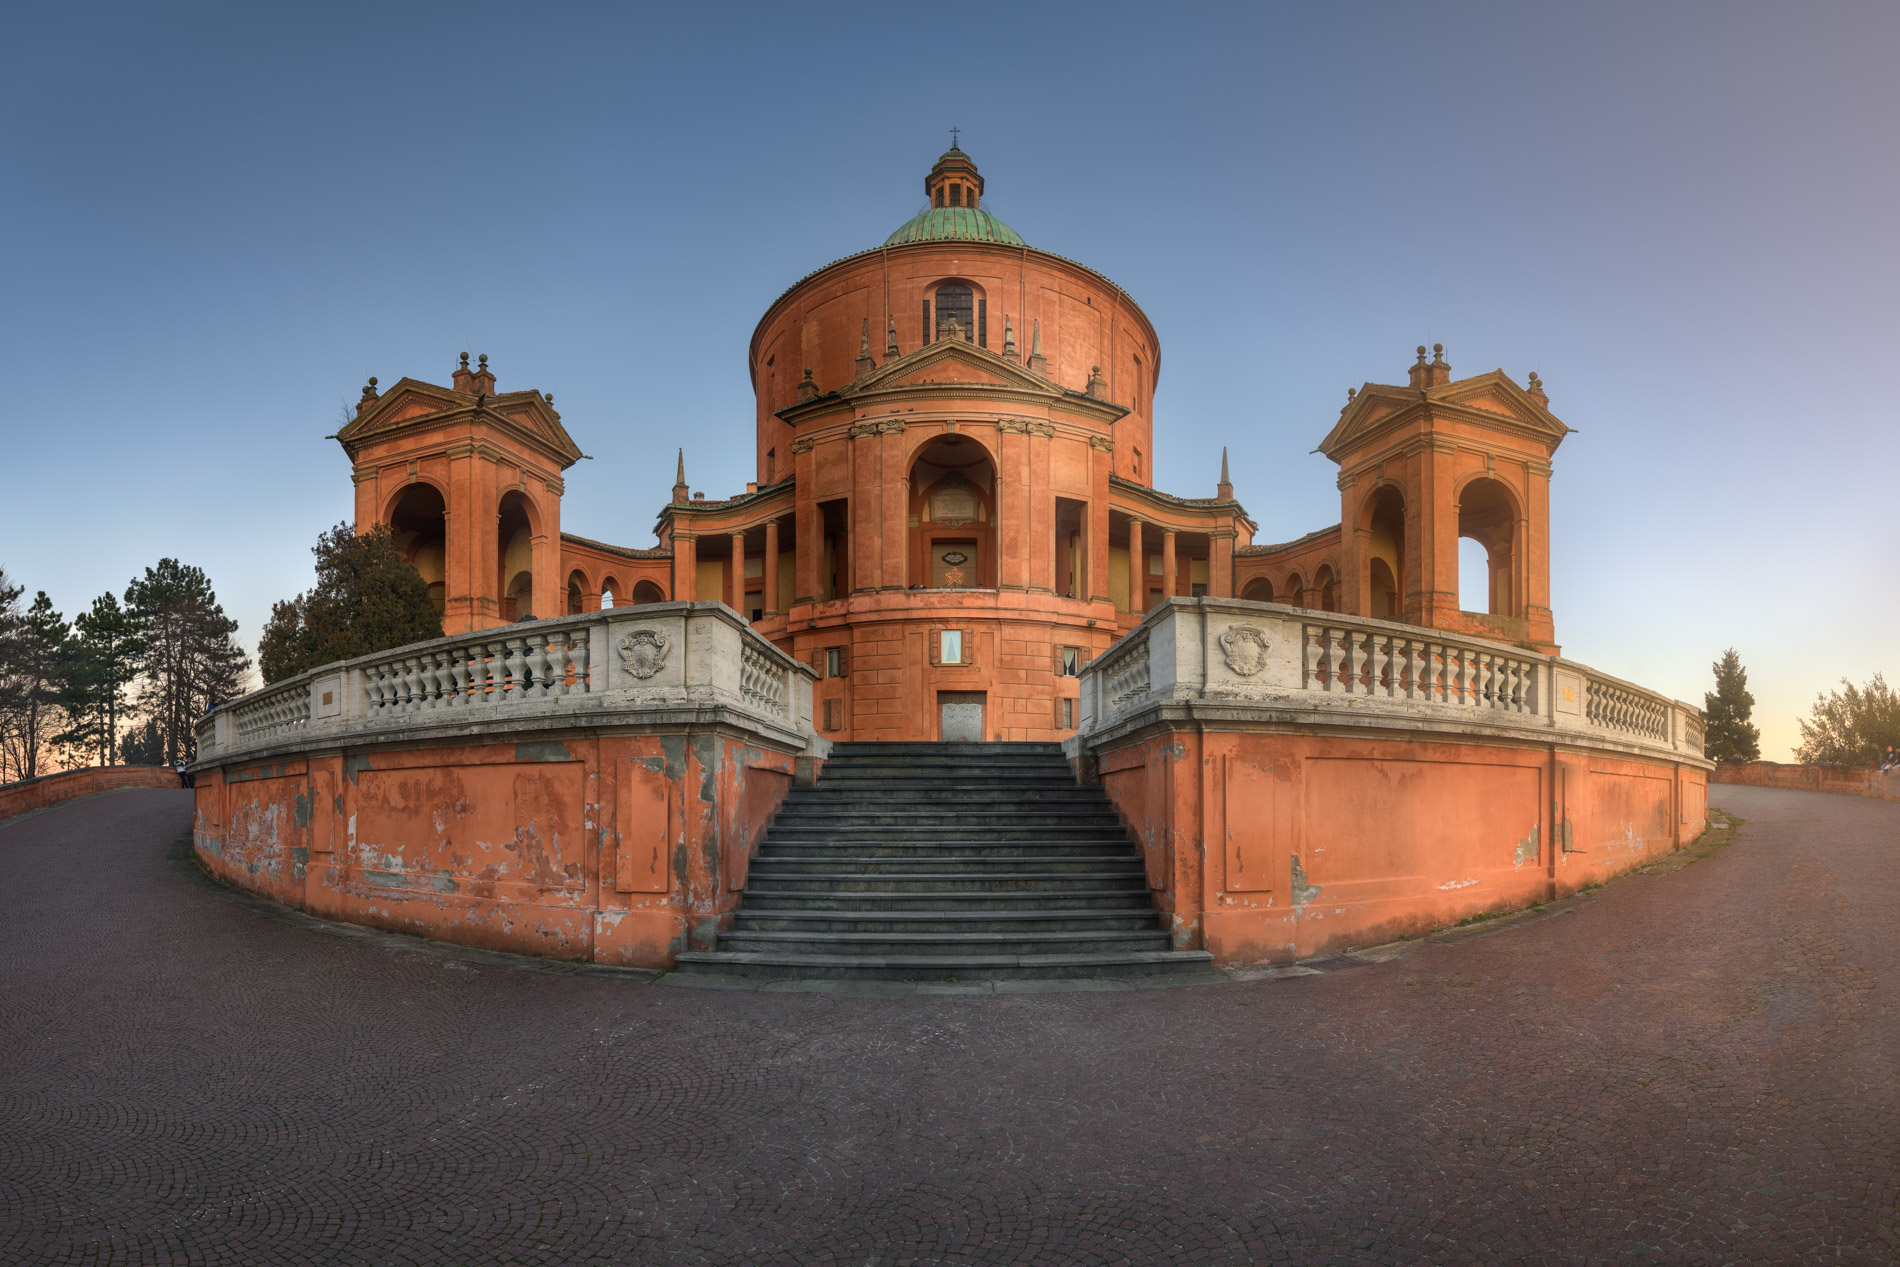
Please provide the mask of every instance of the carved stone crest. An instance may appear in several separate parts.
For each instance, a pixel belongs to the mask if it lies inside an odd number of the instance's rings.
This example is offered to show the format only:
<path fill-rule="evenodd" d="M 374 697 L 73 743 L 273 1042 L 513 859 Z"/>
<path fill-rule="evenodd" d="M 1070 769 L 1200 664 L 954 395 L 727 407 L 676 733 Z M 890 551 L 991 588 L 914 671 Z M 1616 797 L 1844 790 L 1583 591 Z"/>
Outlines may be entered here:
<path fill-rule="evenodd" d="M 1261 630 L 1251 625 L 1233 625 L 1217 639 L 1230 669 L 1241 676 L 1253 676 L 1266 666 L 1269 643 Z"/>
<path fill-rule="evenodd" d="M 636 629 L 621 639 L 618 648 L 623 666 L 633 676 L 643 680 L 653 677 L 663 667 L 670 648 L 668 639 L 656 629 Z"/>

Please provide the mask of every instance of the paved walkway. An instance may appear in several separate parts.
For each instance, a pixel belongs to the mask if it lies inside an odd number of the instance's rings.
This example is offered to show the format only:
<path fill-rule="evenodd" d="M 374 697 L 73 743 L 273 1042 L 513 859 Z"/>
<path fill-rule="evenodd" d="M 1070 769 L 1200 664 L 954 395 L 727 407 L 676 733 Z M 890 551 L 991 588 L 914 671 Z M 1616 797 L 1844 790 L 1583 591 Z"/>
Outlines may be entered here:
<path fill-rule="evenodd" d="M 1399 959 L 1288 979 L 1121 993 L 889 998 L 687 990 L 465 962 L 265 919 L 179 874 L 165 856 L 189 819 L 188 793 L 125 791 L 0 826 L 0 1262 L 681 1263 L 1217 1263 L 1254 1261 L 1877 1262 L 1895 1258 L 1900 1187 L 1900 805 L 1801 792 L 1719 787 L 1717 802 L 1748 819 L 1734 844 L 1676 872 L 1619 880 L 1573 913 L 1415 949 Z"/>

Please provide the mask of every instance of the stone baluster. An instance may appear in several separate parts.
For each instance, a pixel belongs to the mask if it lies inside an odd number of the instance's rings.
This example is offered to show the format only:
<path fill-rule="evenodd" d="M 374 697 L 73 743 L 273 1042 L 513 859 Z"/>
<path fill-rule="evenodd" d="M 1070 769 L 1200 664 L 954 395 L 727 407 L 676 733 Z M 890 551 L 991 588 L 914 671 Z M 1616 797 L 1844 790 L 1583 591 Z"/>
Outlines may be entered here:
<path fill-rule="evenodd" d="M 507 694 L 497 698 L 496 702 L 511 702 L 521 695 L 525 645 L 519 636 L 502 639 L 502 647 L 505 653 L 503 668 L 505 679 L 504 690 Z"/>

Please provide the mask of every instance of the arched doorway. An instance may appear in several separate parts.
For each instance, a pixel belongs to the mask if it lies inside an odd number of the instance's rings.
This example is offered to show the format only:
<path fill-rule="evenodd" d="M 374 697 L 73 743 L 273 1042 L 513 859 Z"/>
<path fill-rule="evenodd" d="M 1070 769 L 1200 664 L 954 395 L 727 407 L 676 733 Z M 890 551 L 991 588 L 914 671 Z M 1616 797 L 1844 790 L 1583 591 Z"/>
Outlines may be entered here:
<path fill-rule="evenodd" d="M 533 530 L 528 499 L 520 491 L 511 491 L 501 499 L 497 537 L 497 578 L 496 591 L 500 597 L 500 614 L 503 620 L 510 621 L 542 614 L 533 612 Z"/>
<path fill-rule="evenodd" d="M 1330 612 L 1337 611 L 1337 591 L 1335 575 L 1331 566 L 1323 565 L 1315 572 L 1313 584 L 1318 593 L 1319 603 L 1319 610 Z"/>
<path fill-rule="evenodd" d="M 1370 607 L 1365 614 L 1376 619 L 1401 620 L 1406 608 L 1406 597 L 1403 586 L 1406 574 L 1405 507 L 1403 494 L 1396 486 L 1386 485 L 1378 490 L 1368 502 L 1365 523 L 1369 531 L 1367 555 L 1365 562 Z"/>
<path fill-rule="evenodd" d="M 1245 587 L 1241 596 L 1245 601 L 1274 602 L 1274 592 L 1271 583 L 1267 578 L 1261 577 L 1249 581 Z"/>
<path fill-rule="evenodd" d="M 395 543 L 428 586 L 430 598 L 438 615 L 445 611 L 446 511 L 443 495 L 433 485 L 418 482 L 403 489 L 390 513 L 388 522 Z"/>
<path fill-rule="evenodd" d="M 1517 516 L 1515 501 L 1508 487 L 1494 478 L 1481 477 L 1468 482 L 1460 492 L 1458 508 L 1458 533 L 1460 540 L 1459 594 L 1461 610 L 1507 616 L 1516 615 L 1517 596 L 1512 593 L 1513 549 Z M 1468 552 L 1464 542 L 1474 542 L 1479 551 Z M 1477 557 L 1467 559 L 1467 553 L 1476 553 Z"/>
<path fill-rule="evenodd" d="M 567 585 L 566 600 L 566 614 L 573 615 L 581 614 L 585 609 L 587 579 L 583 573 L 577 570 L 570 574 Z"/>
<path fill-rule="evenodd" d="M 995 588 L 998 582 L 995 543 L 995 468 L 982 444 L 967 437 L 953 434 L 937 437 L 920 450 L 910 470 L 911 530 L 907 561 L 908 585 L 914 588 Z"/>
<path fill-rule="evenodd" d="M 606 610 L 612 609 L 618 601 L 622 601 L 620 597 L 624 592 L 620 582 L 615 578 L 610 576 L 602 580 L 601 609 Z"/>
<path fill-rule="evenodd" d="M 1304 585 L 1301 576 L 1296 572 L 1289 576 L 1282 587 L 1279 601 L 1293 607 L 1304 607 Z"/>
<path fill-rule="evenodd" d="M 649 580 L 641 580 L 634 585 L 630 600 L 632 605 L 666 602 L 664 593 L 657 584 Z"/>

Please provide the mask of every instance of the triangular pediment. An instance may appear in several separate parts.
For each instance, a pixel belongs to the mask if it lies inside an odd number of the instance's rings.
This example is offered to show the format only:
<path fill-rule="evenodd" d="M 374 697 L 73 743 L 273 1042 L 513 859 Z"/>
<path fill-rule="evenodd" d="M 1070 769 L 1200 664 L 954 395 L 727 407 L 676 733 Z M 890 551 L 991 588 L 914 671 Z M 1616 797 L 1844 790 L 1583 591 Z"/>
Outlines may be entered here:
<path fill-rule="evenodd" d="M 1398 427 L 1424 413 L 1455 414 L 1470 422 L 1494 422 L 1501 427 L 1538 438 L 1553 451 L 1570 430 L 1549 409 L 1500 369 L 1424 389 L 1367 383 L 1342 412 L 1339 420 L 1318 446 L 1320 452 L 1334 458 L 1379 433 Z"/>
<path fill-rule="evenodd" d="M 368 441 L 405 431 L 420 430 L 460 421 L 477 422 L 502 427 L 539 444 L 561 459 L 563 468 L 580 459 L 581 453 L 540 391 L 526 390 L 489 397 L 478 397 L 405 377 L 367 406 L 335 435 L 348 451 Z"/>
<path fill-rule="evenodd" d="M 949 384 L 1041 394 L 1057 398 L 1078 395 L 1015 361 L 963 340 L 941 339 L 914 352 L 889 361 L 837 392 L 841 398 L 911 388 L 939 388 Z"/>

